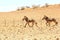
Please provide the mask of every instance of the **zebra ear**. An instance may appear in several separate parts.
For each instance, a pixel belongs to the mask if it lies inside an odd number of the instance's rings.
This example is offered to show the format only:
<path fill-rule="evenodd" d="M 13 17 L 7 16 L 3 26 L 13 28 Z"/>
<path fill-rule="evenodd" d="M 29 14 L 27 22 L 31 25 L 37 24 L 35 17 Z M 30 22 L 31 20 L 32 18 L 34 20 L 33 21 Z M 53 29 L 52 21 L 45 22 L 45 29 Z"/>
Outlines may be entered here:
<path fill-rule="evenodd" d="M 44 16 L 46 16 L 45 14 Z"/>
<path fill-rule="evenodd" d="M 26 17 L 25 15 L 24 17 Z"/>

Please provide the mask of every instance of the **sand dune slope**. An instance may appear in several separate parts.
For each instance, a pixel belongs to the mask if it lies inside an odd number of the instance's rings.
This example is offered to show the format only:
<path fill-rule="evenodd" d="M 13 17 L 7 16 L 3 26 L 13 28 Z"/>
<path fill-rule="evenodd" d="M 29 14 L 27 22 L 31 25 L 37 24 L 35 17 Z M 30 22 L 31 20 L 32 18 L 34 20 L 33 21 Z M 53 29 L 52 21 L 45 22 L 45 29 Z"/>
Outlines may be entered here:
<path fill-rule="evenodd" d="M 0 40 L 59 40 L 60 38 L 60 5 L 50 5 L 47 7 L 43 7 L 32 9 L 34 8 L 27 8 L 23 10 L 18 11 L 6 12 L 0 12 Z M 44 15 L 48 16 L 50 18 L 55 18 L 57 20 L 58 24 L 57 26 L 51 26 L 53 25 L 52 23 L 50 27 L 48 26 L 46 26 L 45 21 L 46 20 L 42 20 L 42 19 Z M 22 21 L 22 19 L 25 15 L 26 16 L 30 19 L 34 19 L 38 24 L 38 27 L 37 27 L 34 25 L 33 27 L 29 27 L 27 24 L 26 28 L 24 27 L 25 21 Z M 50 29 L 51 29 L 51 30 L 50 31 Z"/>

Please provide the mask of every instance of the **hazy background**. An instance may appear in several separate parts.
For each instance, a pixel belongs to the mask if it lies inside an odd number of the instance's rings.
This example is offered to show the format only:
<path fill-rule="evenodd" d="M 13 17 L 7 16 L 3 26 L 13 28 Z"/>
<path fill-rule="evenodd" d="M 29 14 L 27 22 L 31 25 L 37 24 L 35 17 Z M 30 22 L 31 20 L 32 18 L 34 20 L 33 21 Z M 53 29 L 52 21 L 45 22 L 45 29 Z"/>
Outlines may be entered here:
<path fill-rule="evenodd" d="M 60 2 L 60 0 L 0 0 L 0 12 L 5 11 L 10 11 L 15 10 L 19 7 L 26 6 L 38 5 L 41 4 L 39 5 L 44 5 L 45 3 L 52 4 L 59 4 Z"/>

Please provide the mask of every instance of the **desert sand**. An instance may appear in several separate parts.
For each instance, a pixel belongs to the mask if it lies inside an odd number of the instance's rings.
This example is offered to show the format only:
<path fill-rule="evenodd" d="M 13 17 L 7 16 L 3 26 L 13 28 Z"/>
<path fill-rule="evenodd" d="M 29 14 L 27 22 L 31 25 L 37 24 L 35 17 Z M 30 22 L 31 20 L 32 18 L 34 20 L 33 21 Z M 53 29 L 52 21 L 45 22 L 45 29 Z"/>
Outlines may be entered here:
<path fill-rule="evenodd" d="M 20 11 L 17 10 L 9 12 L 0 12 L 0 40 L 60 40 L 60 4 L 57 4 L 53 5 L 48 5 L 48 7 L 42 6 L 44 7 L 30 8 L 26 8 L 23 10 L 18 10 Z M 34 19 L 38 24 L 38 27 L 37 27 L 34 25 L 33 27 L 29 27 L 27 24 L 26 28 L 24 27 L 25 21 L 22 21 L 22 19 L 25 15 L 26 16 L 30 19 Z M 42 20 L 42 19 L 44 15 L 48 16 L 50 18 L 55 18 L 57 20 L 58 24 L 57 26 L 51 26 L 53 25 L 52 22 L 50 27 L 48 26 L 46 26 L 45 22 L 46 24 L 45 20 Z M 53 27 L 54 27 L 54 28 L 53 29 Z M 50 31 L 50 29 L 51 29 L 51 30 Z"/>

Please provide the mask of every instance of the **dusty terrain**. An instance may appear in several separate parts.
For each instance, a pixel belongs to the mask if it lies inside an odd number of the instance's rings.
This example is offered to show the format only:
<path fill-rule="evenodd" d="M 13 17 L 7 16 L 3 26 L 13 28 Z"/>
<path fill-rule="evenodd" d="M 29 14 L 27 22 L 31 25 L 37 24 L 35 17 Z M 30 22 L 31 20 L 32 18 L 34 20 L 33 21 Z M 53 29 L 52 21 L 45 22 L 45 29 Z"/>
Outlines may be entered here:
<path fill-rule="evenodd" d="M 56 4 L 58 5 L 49 5 L 48 7 L 42 6 L 44 7 L 39 7 L 34 9 L 32 8 L 26 8 L 23 10 L 16 11 L 18 10 L 15 11 L 7 12 L 0 12 L 0 40 L 60 40 L 60 5 Z M 58 24 L 57 26 L 51 26 L 53 25 L 52 23 L 50 27 L 48 26 L 46 26 L 44 19 L 42 22 L 41 18 L 42 19 L 44 15 L 46 15 L 50 18 L 55 18 L 57 20 Z M 36 20 L 37 24 L 38 22 L 38 27 L 37 27 L 34 25 L 33 27 L 29 27 L 27 24 L 26 28 L 24 27 L 25 21 L 22 21 L 22 19 L 25 15 L 26 16 L 30 19 L 32 19 Z M 54 28 L 53 29 L 53 27 L 54 27 Z M 50 29 L 51 29 L 51 30 L 50 31 Z"/>

